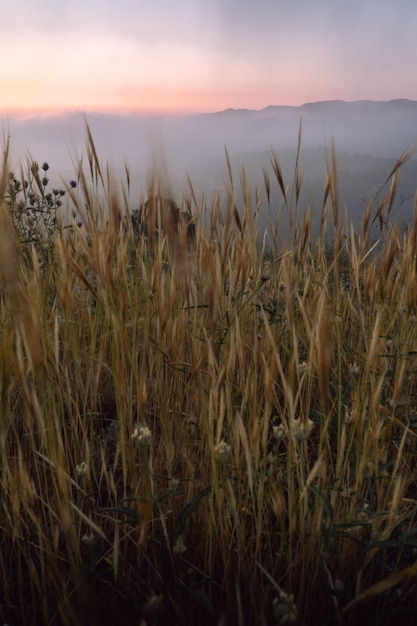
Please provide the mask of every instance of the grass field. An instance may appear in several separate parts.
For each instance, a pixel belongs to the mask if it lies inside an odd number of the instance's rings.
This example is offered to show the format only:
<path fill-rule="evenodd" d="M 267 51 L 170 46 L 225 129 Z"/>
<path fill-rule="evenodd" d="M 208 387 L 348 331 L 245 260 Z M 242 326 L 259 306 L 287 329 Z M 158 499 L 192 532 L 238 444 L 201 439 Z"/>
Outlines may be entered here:
<path fill-rule="evenodd" d="M 417 613 L 417 217 L 407 230 L 397 231 L 389 220 L 404 154 L 390 174 L 382 202 L 368 205 L 361 228 L 354 231 L 338 207 L 336 163 L 331 159 L 324 177 L 320 233 L 312 237 L 310 212 L 299 206 L 302 173 L 295 162 L 294 185 L 287 189 L 276 154 L 271 154 L 272 178 L 265 170 L 264 191 L 268 199 L 273 184 L 281 189 L 281 206 L 253 206 L 245 174 L 236 182 L 226 161 L 228 199 L 224 207 L 216 197 L 210 206 L 190 188 L 183 198 L 195 216 L 196 240 L 188 242 L 182 229 L 168 224 L 163 234 L 134 240 L 126 212 L 130 171 L 120 189 L 100 166 L 89 133 L 86 164 L 78 164 L 77 181 L 47 198 L 47 171 L 23 163 L 20 175 L 9 175 L 6 147 L 0 187 L 0 317 L 0 622 L 14 625 L 199 624 L 414 624 Z M 260 243 L 256 225 L 260 210 L 271 216 L 270 237 Z M 275 245 L 281 214 L 292 223 L 286 244 Z M 148 197 L 157 204 L 162 184 L 156 175 L 149 182 Z M 65 228 L 58 219 L 61 201 L 75 211 Z M 380 238 L 371 240 L 368 234 L 372 224 L 379 224 Z M 238 192 L 243 199 L 243 211 L 235 206 Z"/>

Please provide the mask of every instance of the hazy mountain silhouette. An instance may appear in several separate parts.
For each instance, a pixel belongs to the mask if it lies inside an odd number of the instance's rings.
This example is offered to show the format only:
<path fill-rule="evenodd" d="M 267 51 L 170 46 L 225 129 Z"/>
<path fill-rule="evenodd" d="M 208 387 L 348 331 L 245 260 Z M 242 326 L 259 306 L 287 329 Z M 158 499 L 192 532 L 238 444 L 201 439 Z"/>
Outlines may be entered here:
<path fill-rule="evenodd" d="M 29 150 L 32 157 L 41 163 L 46 160 L 51 166 L 51 176 L 61 174 L 65 179 L 74 176 L 73 160 L 84 152 L 86 119 L 91 129 L 99 157 L 120 172 L 125 161 L 130 165 L 132 184 L 132 206 L 146 189 L 147 174 L 155 154 L 164 155 L 170 176 L 173 194 L 180 198 L 186 186 L 186 175 L 189 174 L 198 194 L 204 190 L 208 194 L 215 188 L 222 189 L 227 172 L 224 149 L 227 148 L 238 182 L 240 168 L 244 165 L 253 187 L 263 187 L 263 167 L 268 169 L 273 180 L 268 154 L 272 148 L 279 156 L 287 184 L 291 187 L 296 147 L 301 122 L 302 126 L 301 166 L 303 174 L 302 200 L 305 206 L 311 204 L 318 211 L 321 206 L 325 168 L 333 141 L 338 154 L 339 186 L 341 206 L 347 205 L 351 215 L 361 217 L 365 200 L 375 195 L 398 157 L 409 146 L 417 141 L 417 101 L 399 99 L 388 101 L 330 101 L 307 103 L 301 106 L 269 106 L 261 110 L 228 109 L 214 113 L 180 116 L 146 117 L 135 114 L 71 113 L 49 116 L 15 117 L 3 118 L 3 133 L 10 134 L 15 162 L 20 161 Z M 416 182 L 416 161 L 412 160 L 404 169 L 399 191 L 401 220 L 410 218 Z M 274 202 L 280 202 L 278 190 L 274 188 Z"/>

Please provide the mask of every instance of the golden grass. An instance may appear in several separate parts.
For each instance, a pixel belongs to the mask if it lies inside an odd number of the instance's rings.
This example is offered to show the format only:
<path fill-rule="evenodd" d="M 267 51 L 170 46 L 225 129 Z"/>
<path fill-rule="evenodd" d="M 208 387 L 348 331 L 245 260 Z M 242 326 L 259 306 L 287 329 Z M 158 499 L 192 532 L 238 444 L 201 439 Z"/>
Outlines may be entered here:
<path fill-rule="evenodd" d="M 409 153 L 403 154 L 387 181 L 391 188 L 373 215 L 368 207 L 360 233 L 338 215 L 335 151 L 325 178 L 320 233 L 312 235 L 310 211 L 300 218 L 299 196 L 302 177 L 296 160 L 293 193 L 285 186 L 277 155 L 271 155 L 272 172 L 283 196 L 283 206 L 269 209 L 290 214 L 292 226 L 286 250 L 271 246 L 268 255 L 257 244 L 257 221 L 261 205 L 252 206 L 249 184 L 243 171 L 239 180 L 245 208 L 238 211 L 230 161 L 227 204 L 224 208 L 217 196 L 209 208 L 191 189 L 188 200 L 197 216 L 196 240 L 192 245 L 176 230 L 155 239 L 134 241 L 126 219 L 128 190 L 122 188 L 122 204 L 110 176 L 102 171 L 88 130 L 88 168 L 78 167 L 79 188 L 66 190 L 75 214 L 80 215 L 84 226 L 56 227 L 55 238 L 45 241 L 23 245 L 13 218 L 14 206 L 3 200 L 0 209 L 0 270 L 2 278 L 0 348 L 1 421 L 0 426 L 0 619 L 11 624 L 117 624 L 121 623 L 234 624 L 354 624 L 373 615 L 386 624 L 401 609 L 405 621 L 417 609 L 415 577 L 417 390 L 417 218 L 402 234 L 387 224 L 396 189 L 396 174 Z M 368 238 L 368 224 L 375 219 L 381 223 L 381 238 L 377 245 Z M 8 171 L 5 153 L 0 188 L 0 198 L 7 198 Z M 265 191 L 270 205 L 272 181 L 264 170 Z M 333 225 L 333 245 L 328 244 L 328 219 Z M 156 196 L 160 189 L 156 178 L 149 187 Z M 271 234 L 279 230 L 279 220 L 271 225 Z"/>

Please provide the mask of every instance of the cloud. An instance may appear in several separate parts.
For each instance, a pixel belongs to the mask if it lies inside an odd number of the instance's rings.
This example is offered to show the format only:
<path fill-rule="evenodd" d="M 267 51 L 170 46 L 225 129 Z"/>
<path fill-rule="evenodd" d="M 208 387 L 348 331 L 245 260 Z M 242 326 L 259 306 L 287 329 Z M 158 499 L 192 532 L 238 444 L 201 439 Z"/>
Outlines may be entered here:
<path fill-rule="evenodd" d="M 364 97 L 382 98 L 391 89 L 393 97 L 413 97 L 414 60 L 417 52 L 417 6 L 414 0 L 350 0 L 260 0 L 256 3 L 251 0 L 156 0 L 146 4 L 131 0 L 71 0 L 15 0 L 6 5 L 0 25 L 0 55 L 10 63 L 3 63 L 0 73 L 0 105 L 35 102 L 68 102 L 68 106 L 116 106 L 122 103 L 133 108 L 138 100 L 150 103 L 153 96 L 158 107 L 165 102 L 190 102 L 200 102 L 199 109 L 233 106 L 261 107 L 272 103 L 300 104 L 307 100 L 331 98 L 354 99 Z"/>

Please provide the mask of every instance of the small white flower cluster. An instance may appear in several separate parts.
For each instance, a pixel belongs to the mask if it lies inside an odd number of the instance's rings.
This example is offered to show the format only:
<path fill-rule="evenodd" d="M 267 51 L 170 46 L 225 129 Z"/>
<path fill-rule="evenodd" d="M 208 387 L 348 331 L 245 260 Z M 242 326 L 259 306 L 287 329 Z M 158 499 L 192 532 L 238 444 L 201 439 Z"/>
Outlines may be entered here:
<path fill-rule="evenodd" d="M 288 435 L 288 431 L 286 427 L 281 422 L 281 424 L 273 426 L 273 435 L 276 440 L 281 441 L 286 439 Z"/>
<path fill-rule="evenodd" d="M 300 375 L 306 374 L 308 372 L 309 368 L 308 363 L 305 361 L 304 361 L 299 364 L 299 371 Z"/>
<path fill-rule="evenodd" d="M 87 463 L 84 461 L 83 460 L 80 464 L 76 465 L 76 475 L 80 477 L 83 477 L 88 475 L 89 469 Z"/>
<path fill-rule="evenodd" d="M 231 447 L 223 440 L 222 440 L 215 446 L 214 450 L 216 459 L 219 463 L 223 464 L 227 462 L 230 458 L 231 456 Z"/>
<path fill-rule="evenodd" d="M 130 438 L 135 441 L 139 446 L 144 447 L 149 447 L 152 437 L 152 433 L 150 429 L 146 426 L 141 425 L 137 425 L 134 429 L 133 433 Z"/>
<path fill-rule="evenodd" d="M 358 376 L 360 373 L 360 368 L 356 361 L 350 364 L 349 365 L 349 373 L 353 376 Z"/>
<path fill-rule="evenodd" d="M 91 530 L 90 533 L 86 533 L 82 536 L 81 541 L 87 545 L 91 545 L 93 544 L 95 540 L 95 536 L 93 532 Z"/>
<path fill-rule="evenodd" d="M 273 609 L 275 618 L 277 619 L 279 624 L 288 624 L 293 623 L 297 621 L 297 608 L 295 603 L 293 594 L 288 594 L 281 589 L 279 592 L 279 597 L 276 597 L 273 602 Z"/>
<path fill-rule="evenodd" d="M 287 426 L 282 423 L 272 426 L 272 433 L 275 440 L 279 442 L 284 441 L 288 438 L 288 426 L 297 441 L 304 441 L 308 439 L 314 427 L 313 421 L 309 418 L 305 419 L 297 418 L 299 419 L 292 419 Z"/>
<path fill-rule="evenodd" d="M 299 441 L 304 441 L 308 439 L 312 431 L 314 424 L 312 420 L 308 418 L 304 420 L 300 418 L 293 420 L 291 426 L 292 431 L 295 438 Z"/>

